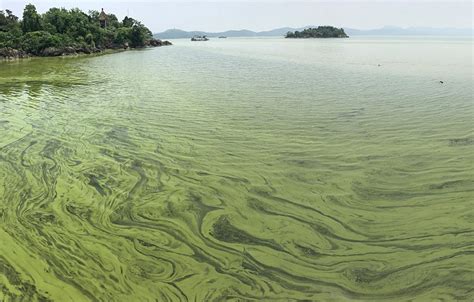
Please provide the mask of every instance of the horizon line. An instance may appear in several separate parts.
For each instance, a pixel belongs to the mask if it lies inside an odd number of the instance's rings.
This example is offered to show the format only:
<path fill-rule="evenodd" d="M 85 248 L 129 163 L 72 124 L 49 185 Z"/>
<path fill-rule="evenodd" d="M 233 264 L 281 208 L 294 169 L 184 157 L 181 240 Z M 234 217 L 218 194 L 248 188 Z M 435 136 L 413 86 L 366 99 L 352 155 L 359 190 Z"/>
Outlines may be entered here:
<path fill-rule="evenodd" d="M 412 26 L 403 26 L 389 25 L 385 25 L 381 27 L 365 28 L 360 28 L 349 26 L 337 26 L 325 24 L 326 25 L 316 25 L 294 26 L 284 26 L 276 27 L 268 29 L 260 30 L 255 30 L 247 28 L 232 29 L 220 30 L 213 30 L 191 29 L 187 29 L 172 27 L 174 28 L 168 28 L 160 32 L 164 32 L 170 30 L 192 31 L 207 32 L 212 32 L 214 33 L 230 31 L 243 31 L 243 30 L 255 32 L 262 32 L 285 28 L 290 28 L 294 29 L 311 27 L 324 26 L 332 26 L 338 28 L 358 30 L 365 31 L 385 29 L 401 29 L 405 30 L 410 29 L 424 29 L 443 30 L 447 29 L 452 30 L 470 30 L 474 31 L 474 27 L 434 27 Z"/>

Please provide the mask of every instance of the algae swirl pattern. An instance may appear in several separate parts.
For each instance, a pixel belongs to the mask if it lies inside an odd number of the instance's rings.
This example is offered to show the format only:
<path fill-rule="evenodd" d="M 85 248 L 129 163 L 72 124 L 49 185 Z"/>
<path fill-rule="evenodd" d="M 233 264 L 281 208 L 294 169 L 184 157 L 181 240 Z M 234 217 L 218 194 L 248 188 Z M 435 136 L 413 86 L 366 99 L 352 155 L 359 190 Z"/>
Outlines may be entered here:
<path fill-rule="evenodd" d="M 342 70 L 328 65 L 240 56 L 178 45 L 172 49 L 129 52 L 107 56 L 67 59 L 42 59 L 0 64 L 0 301 L 376 301 L 462 301 L 473 300 L 473 187 L 472 84 L 462 77 L 450 85 L 441 86 L 426 74 L 407 76 L 395 72 Z"/>

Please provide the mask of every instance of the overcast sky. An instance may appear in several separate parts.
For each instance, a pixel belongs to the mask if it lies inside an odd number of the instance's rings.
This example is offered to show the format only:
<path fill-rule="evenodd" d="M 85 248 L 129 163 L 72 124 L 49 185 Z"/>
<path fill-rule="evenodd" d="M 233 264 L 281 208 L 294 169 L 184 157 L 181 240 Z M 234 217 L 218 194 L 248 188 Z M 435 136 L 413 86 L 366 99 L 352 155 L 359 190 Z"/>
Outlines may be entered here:
<path fill-rule="evenodd" d="M 293 27 L 300 27 L 308 25 L 329 25 L 365 29 L 376 28 L 388 25 L 407 27 L 411 26 L 472 28 L 473 7 L 471 1 L 462 1 L 390 0 L 374 0 L 298 1 L 280 0 L 264 1 L 236 0 L 191 1 L 187 0 L 163 1 L 140 0 L 136 1 L 123 1 L 103 0 L 99 1 L 85 0 L 0 0 L 0 10 L 7 8 L 13 10 L 15 14 L 21 17 L 23 8 L 28 2 L 34 4 L 41 13 L 52 7 L 79 8 L 86 11 L 92 9 L 99 10 L 103 7 L 107 13 L 114 13 L 121 19 L 129 12 L 130 16 L 140 20 L 154 32 L 159 32 L 171 28 L 177 28 L 187 30 L 221 31 L 233 29 L 265 30 L 288 26 Z"/>

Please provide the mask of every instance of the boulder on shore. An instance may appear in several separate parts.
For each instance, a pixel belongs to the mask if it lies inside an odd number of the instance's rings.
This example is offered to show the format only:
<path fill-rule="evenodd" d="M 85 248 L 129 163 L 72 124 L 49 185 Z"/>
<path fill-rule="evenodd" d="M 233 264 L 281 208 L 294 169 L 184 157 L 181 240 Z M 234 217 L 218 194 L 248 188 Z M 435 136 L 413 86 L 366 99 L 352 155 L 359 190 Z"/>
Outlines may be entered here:
<path fill-rule="evenodd" d="M 163 41 L 159 39 L 151 39 L 147 41 L 146 42 L 145 46 L 157 47 L 164 46 L 172 45 L 172 43 L 168 41 Z"/>
<path fill-rule="evenodd" d="M 7 48 L 0 48 L 0 59 L 16 59 L 29 57 L 29 55 L 25 52 L 21 50 L 14 49 L 9 47 L 5 47 Z"/>
<path fill-rule="evenodd" d="M 89 54 L 93 53 L 93 49 L 89 47 L 80 47 L 82 48 L 77 48 L 76 51 L 78 53 Z"/>
<path fill-rule="evenodd" d="M 66 47 L 60 48 L 50 47 L 43 50 L 40 55 L 45 57 L 50 56 L 66 56 L 82 54 L 89 54 L 98 53 L 102 52 L 102 50 L 97 48 L 87 47 Z"/>
<path fill-rule="evenodd" d="M 77 55 L 76 49 L 72 47 L 65 47 L 61 48 L 51 47 L 47 47 L 49 48 L 45 48 L 41 53 L 41 56 L 56 56 L 73 55 Z"/>

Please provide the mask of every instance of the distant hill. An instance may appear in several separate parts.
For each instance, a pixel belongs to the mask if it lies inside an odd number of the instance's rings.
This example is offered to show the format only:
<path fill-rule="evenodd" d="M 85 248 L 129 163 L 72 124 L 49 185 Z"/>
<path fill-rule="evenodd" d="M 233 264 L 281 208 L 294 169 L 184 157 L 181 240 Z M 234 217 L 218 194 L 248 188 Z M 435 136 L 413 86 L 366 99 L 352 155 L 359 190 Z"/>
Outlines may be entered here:
<path fill-rule="evenodd" d="M 240 37 L 273 36 L 284 36 L 289 31 L 302 30 L 306 28 L 295 28 L 285 27 L 266 31 L 256 32 L 248 30 L 231 30 L 223 32 L 215 32 L 193 31 L 185 31 L 178 29 L 169 29 L 163 32 L 154 34 L 155 38 L 164 39 L 168 39 L 191 38 L 197 35 L 201 36 L 205 35 L 209 37 L 217 37 L 221 36 L 232 37 Z"/>
<path fill-rule="evenodd" d="M 344 28 L 345 32 L 350 36 L 367 35 L 396 36 L 413 36 L 417 35 L 440 36 L 473 36 L 473 29 L 467 28 L 437 28 L 415 27 L 403 28 L 399 27 L 387 26 L 379 29 L 364 30 L 349 28 Z M 217 37 L 221 36 L 232 37 L 247 37 L 284 36 L 289 32 L 299 31 L 316 26 L 311 25 L 299 28 L 286 27 L 274 29 L 273 30 L 256 32 L 248 30 L 231 30 L 223 32 L 188 31 L 184 31 L 179 29 L 170 29 L 163 32 L 154 34 L 154 38 L 165 39 L 191 38 L 196 35 L 205 35 L 209 37 Z"/>

